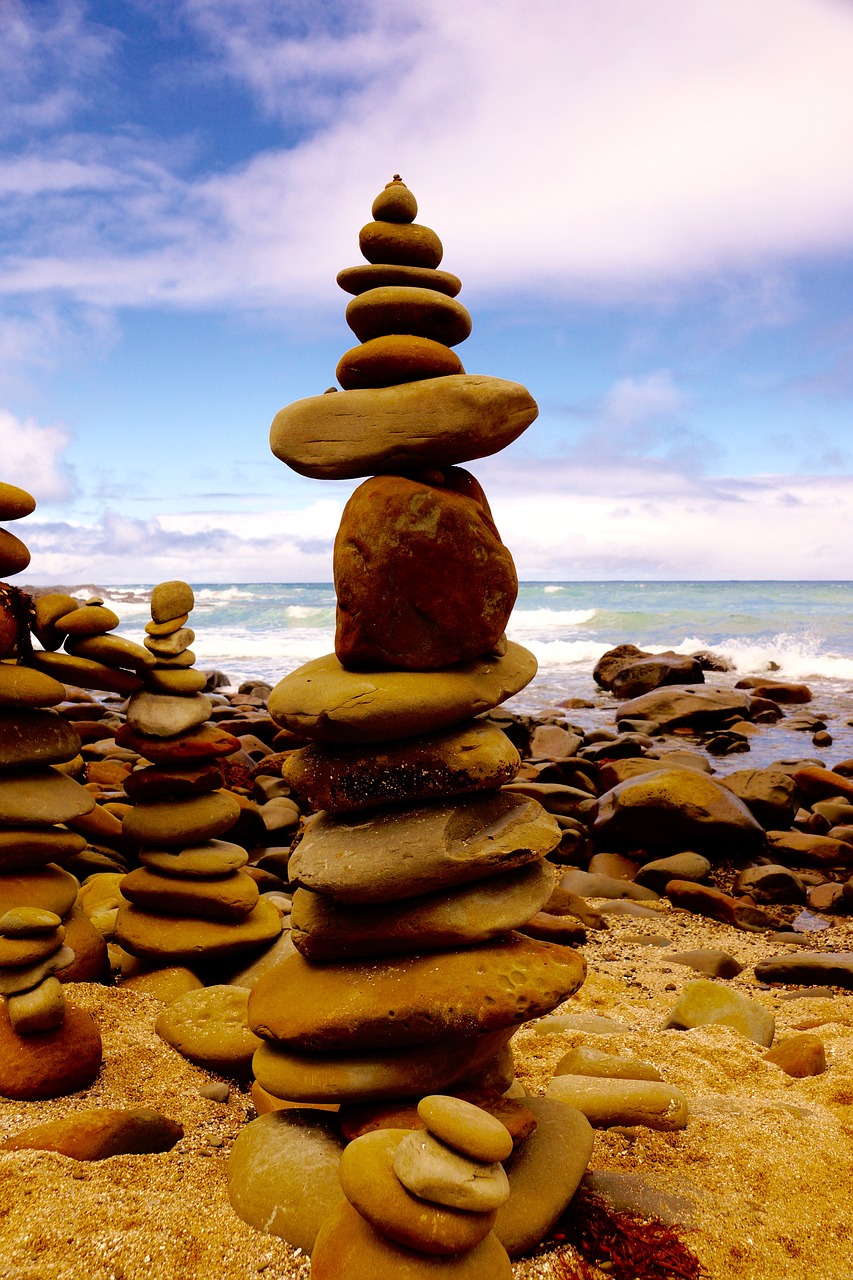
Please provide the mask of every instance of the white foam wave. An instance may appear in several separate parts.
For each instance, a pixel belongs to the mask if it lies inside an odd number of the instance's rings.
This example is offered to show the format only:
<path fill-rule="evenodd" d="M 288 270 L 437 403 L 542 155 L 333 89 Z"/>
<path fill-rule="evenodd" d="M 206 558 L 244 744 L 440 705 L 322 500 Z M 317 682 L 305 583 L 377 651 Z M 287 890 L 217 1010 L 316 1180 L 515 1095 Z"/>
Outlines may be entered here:
<path fill-rule="evenodd" d="M 517 631 L 540 636 L 543 632 L 552 632 L 561 628 L 579 626 L 590 622 L 599 612 L 595 609 L 557 610 L 545 608 L 529 609 L 517 609 L 512 612 L 509 627 L 514 639 Z"/>
<path fill-rule="evenodd" d="M 300 605 L 290 605 L 283 611 L 286 617 L 302 620 L 312 618 L 319 620 L 323 624 L 328 624 L 329 620 L 334 618 L 334 609 L 328 606 L 318 605 L 314 606 Z"/>
<path fill-rule="evenodd" d="M 563 586 L 555 585 L 546 585 L 543 589 L 544 593 L 549 594 L 561 592 L 565 589 Z"/>
<path fill-rule="evenodd" d="M 549 641 L 530 640 L 526 645 L 534 654 L 542 668 L 569 667 L 590 672 L 604 652 L 606 647 L 599 641 L 592 640 L 574 641 L 557 640 Z"/>
<path fill-rule="evenodd" d="M 239 586 L 229 587 L 210 587 L 194 589 L 194 597 L 196 606 L 207 607 L 215 607 L 238 601 L 250 601 L 257 598 L 256 593 Z"/>
<path fill-rule="evenodd" d="M 701 650 L 711 652 L 727 660 L 739 676 L 767 676 L 774 679 L 803 682 L 813 678 L 853 682 L 853 657 L 833 652 L 821 652 L 823 640 L 818 634 L 796 635 L 780 633 L 763 641 L 742 637 L 732 637 L 716 643 L 710 643 L 697 636 L 691 636 L 672 646 L 654 645 L 645 646 L 647 652 L 659 653 L 669 649 L 680 654 L 691 654 Z"/>

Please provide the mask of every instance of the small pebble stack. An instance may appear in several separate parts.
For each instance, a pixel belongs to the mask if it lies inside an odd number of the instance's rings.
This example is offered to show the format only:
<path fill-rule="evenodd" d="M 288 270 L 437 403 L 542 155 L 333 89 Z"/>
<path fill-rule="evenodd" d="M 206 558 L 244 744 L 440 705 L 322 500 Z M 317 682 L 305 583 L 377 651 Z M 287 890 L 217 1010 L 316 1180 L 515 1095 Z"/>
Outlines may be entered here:
<path fill-rule="evenodd" d="M 312 1255 L 312 1276 L 319 1280 L 355 1280 L 366 1275 L 403 1276 L 413 1280 L 438 1274 L 469 1280 L 511 1280 L 512 1270 L 508 1254 L 492 1231 L 498 1210 L 510 1198 L 509 1182 L 500 1162 L 513 1152 L 513 1140 L 503 1123 L 478 1107 L 456 1097 L 433 1095 L 422 1098 L 417 1111 L 426 1128 L 417 1130 L 379 1129 L 357 1138 L 344 1149 L 339 1176 L 346 1199 L 321 1226 Z"/>
<path fill-rule="evenodd" d="M 129 953 L 155 966 L 205 963 L 271 942 L 281 931 L 281 917 L 273 905 L 260 897 L 256 882 L 242 870 L 249 858 L 243 847 L 220 839 L 240 817 L 240 805 L 224 787 L 219 761 L 239 748 L 237 739 L 207 723 L 213 706 L 203 692 L 205 677 L 194 669 L 193 632 L 186 624 L 195 599 L 189 584 L 174 580 L 155 586 L 151 598 L 152 621 L 146 626 L 145 650 L 155 661 L 142 672 L 143 688 L 128 700 L 126 723 L 116 735 L 116 743 L 139 753 L 147 763 L 125 778 L 125 791 L 135 806 L 124 816 L 123 835 L 139 845 L 141 866 L 122 879 L 119 890 L 126 901 L 118 910 L 115 939 Z"/>
<path fill-rule="evenodd" d="M 19 658 L 32 662 L 29 640 L 29 599 L 6 584 L 0 584 L 0 994 L 6 998 L 0 1013 L 0 1094 L 21 1100 L 54 1097 L 88 1086 L 96 1076 L 101 1063 L 101 1039 L 89 1015 L 66 1006 L 58 974 L 67 977 L 75 961 L 75 951 L 66 944 L 65 918 L 71 915 L 77 896 L 77 881 L 58 864 L 84 849 L 86 839 L 64 825 L 88 814 L 95 806 L 89 792 L 61 770 L 79 754 L 80 740 L 73 728 L 52 709 L 64 699 L 64 686 L 47 674 L 19 664 Z M 0 576 L 20 573 L 30 562 L 24 543 L 5 529 L 0 529 Z M 33 497 L 15 486 L 0 483 L 0 519 L 11 520 L 26 516 L 36 508 Z"/>

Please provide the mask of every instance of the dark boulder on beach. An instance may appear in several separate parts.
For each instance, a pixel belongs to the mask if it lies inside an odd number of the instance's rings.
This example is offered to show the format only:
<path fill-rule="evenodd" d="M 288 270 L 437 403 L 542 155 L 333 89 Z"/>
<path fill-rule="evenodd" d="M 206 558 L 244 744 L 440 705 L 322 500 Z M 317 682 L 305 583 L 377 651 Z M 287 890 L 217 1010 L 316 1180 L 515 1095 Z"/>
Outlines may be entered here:
<path fill-rule="evenodd" d="M 648 653 L 631 644 L 624 644 L 610 650 L 600 658 L 593 672 L 596 683 L 619 698 L 633 698 L 665 685 L 678 684 L 699 684 L 705 682 L 702 666 L 698 658 L 677 654 L 671 651 L 660 654 Z"/>

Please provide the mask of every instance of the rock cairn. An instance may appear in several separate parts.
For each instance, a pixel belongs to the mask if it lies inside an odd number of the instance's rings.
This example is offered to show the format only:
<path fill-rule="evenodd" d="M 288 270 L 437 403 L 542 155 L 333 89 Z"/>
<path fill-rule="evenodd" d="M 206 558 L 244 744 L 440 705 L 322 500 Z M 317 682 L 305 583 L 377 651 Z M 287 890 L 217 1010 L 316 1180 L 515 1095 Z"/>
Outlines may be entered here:
<path fill-rule="evenodd" d="M 67 978 L 76 960 L 64 922 L 72 913 L 77 897 L 77 880 L 59 865 L 85 848 L 86 839 L 64 825 L 88 814 L 95 807 L 91 795 L 62 769 L 79 754 L 80 740 L 73 728 L 54 709 L 65 697 L 63 684 L 19 660 L 32 662 L 29 634 L 29 599 L 5 583 L 0 584 L 0 994 L 6 998 L 0 1013 L 0 1094 L 17 1099 L 52 1098 L 90 1085 L 101 1063 L 101 1038 L 89 1014 L 66 1005 L 59 977 Z M 0 528 L 0 577 L 12 576 L 27 567 L 30 556 L 22 540 Z M 35 500 L 21 488 L 0 482 L 0 521 L 23 518 L 35 509 Z"/>
<path fill-rule="evenodd" d="M 366 477 L 344 509 L 334 551 L 337 620 L 335 653 L 310 662 L 283 679 L 269 695 L 269 713 L 281 727 L 309 740 L 282 767 L 285 781 L 316 809 L 289 859 L 294 953 L 258 980 L 249 999 L 249 1026 L 264 1042 L 253 1057 L 257 1083 L 275 1098 L 314 1103 L 378 1102 L 470 1088 L 504 1092 L 514 1078 L 510 1041 L 519 1024 L 554 1008 L 580 987 L 586 968 L 578 953 L 515 933 L 551 897 L 555 870 L 545 858 L 560 843 L 560 826 L 534 799 L 501 790 L 519 771 L 519 754 L 499 728 L 476 718 L 525 686 L 536 672 L 534 656 L 503 636 L 517 594 L 517 578 L 480 486 L 459 464 L 503 449 L 533 421 L 538 409 L 525 388 L 496 378 L 465 374 L 451 349 L 470 332 L 470 316 L 456 300 L 458 278 L 438 270 L 442 245 L 433 231 L 413 222 L 418 206 L 397 176 L 378 197 L 359 241 L 369 264 L 344 270 L 337 279 L 354 296 L 346 316 L 361 343 L 343 357 L 337 373 L 344 390 L 296 402 L 278 413 L 270 432 L 273 452 L 299 473 L 322 479 Z"/>
<path fill-rule="evenodd" d="M 220 839 L 238 820 L 241 810 L 237 799 L 224 788 L 220 761 L 240 747 L 237 739 L 208 722 L 213 707 L 204 693 L 205 676 L 194 668 L 193 630 L 185 625 L 195 602 L 191 587 L 183 581 L 170 581 L 155 586 L 151 598 L 152 621 L 147 624 L 143 651 L 153 659 L 141 670 L 143 687 L 129 699 L 125 724 L 116 735 L 116 744 L 135 751 L 148 762 L 125 778 L 124 788 L 133 805 L 123 820 L 124 836 L 139 847 L 140 866 L 120 881 L 120 893 L 126 901 L 120 906 L 115 925 L 116 942 L 133 955 L 156 966 L 202 964 L 255 948 L 274 940 L 281 931 L 281 915 L 271 903 L 260 897 L 257 883 L 242 870 L 249 857 L 240 845 Z"/>
<path fill-rule="evenodd" d="M 493 1232 L 498 1210 L 510 1197 L 509 1183 L 501 1163 L 513 1152 L 513 1137 L 500 1121 L 465 1100 L 435 1094 L 422 1099 L 417 1111 L 425 1127 L 420 1130 L 382 1128 L 358 1137 L 345 1148 L 340 1164 L 340 1180 L 346 1199 L 322 1225 L 312 1256 L 312 1275 L 318 1280 L 344 1280 L 361 1275 L 419 1275 L 418 1259 L 426 1275 L 434 1274 L 436 1260 L 443 1260 L 450 1276 L 511 1280 L 512 1270 L 507 1252 Z"/>

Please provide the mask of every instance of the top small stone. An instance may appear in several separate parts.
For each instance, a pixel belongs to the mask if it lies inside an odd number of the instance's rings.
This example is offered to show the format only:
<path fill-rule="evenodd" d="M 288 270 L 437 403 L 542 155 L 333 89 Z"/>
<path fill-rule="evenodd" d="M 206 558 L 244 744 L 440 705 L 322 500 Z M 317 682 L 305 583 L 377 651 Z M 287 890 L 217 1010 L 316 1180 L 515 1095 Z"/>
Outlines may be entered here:
<path fill-rule="evenodd" d="M 512 1135 L 500 1120 L 468 1101 L 455 1097 L 437 1094 L 424 1097 L 418 1105 L 418 1115 L 430 1133 L 455 1150 L 472 1159 L 492 1163 L 507 1159 L 513 1148 Z"/>
<path fill-rule="evenodd" d="M 27 938 L 52 933 L 63 923 L 61 917 L 52 911 L 40 908 L 22 906 L 9 909 L 0 918 L 0 937 L 9 938 Z"/>
<path fill-rule="evenodd" d="M 372 215 L 375 220 L 399 223 L 412 223 L 417 214 L 418 206 L 415 197 L 402 181 L 399 174 L 395 174 L 393 179 L 375 199 L 372 206 Z"/>
<path fill-rule="evenodd" d="M 152 591 L 150 603 L 152 618 L 155 623 L 162 623 L 189 613 L 194 606 L 194 594 L 189 584 L 180 580 L 170 580 L 156 585 Z"/>
<path fill-rule="evenodd" d="M 27 491 L 9 483 L 0 482 L 0 521 L 14 520 L 31 514 L 36 509 L 36 501 Z"/>

